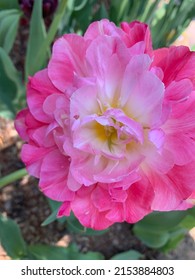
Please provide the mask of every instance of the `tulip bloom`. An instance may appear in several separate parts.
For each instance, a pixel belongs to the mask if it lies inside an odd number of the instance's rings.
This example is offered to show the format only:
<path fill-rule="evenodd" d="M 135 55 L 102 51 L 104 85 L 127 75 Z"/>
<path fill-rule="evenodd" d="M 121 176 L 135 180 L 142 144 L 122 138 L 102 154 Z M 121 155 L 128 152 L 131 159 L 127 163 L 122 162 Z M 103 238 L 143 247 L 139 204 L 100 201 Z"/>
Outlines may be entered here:
<path fill-rule="evenodd" d="M 193 206 L 195 190 L 195 54 L 186 47 L 172 47 L 153 50 L 149 27 L 145 24 L 140 22 L 122 23 L 120 28 L 107 20 L 102 20 L 91 24 L 84 35 L 68 34 L 61 37 L 54 43 L 52 55 L 47 68 L 30 77 L 27 89 L 27 100 L 28 108 L 19 112 L 15 124 L 20 135 L 27 143 L 23 145 L 21 156 L 30 174 L 38 178 L 40 188 L 44 194 L 54 200 L 63 202 L 57 216 L 69 215 L 71 210 L 84 226 L 99 230 L 107 228 L 114 223 L 126 221 L 130 223 L 135 223 L 154 210 L 161 211 L 182 210 Z"/>

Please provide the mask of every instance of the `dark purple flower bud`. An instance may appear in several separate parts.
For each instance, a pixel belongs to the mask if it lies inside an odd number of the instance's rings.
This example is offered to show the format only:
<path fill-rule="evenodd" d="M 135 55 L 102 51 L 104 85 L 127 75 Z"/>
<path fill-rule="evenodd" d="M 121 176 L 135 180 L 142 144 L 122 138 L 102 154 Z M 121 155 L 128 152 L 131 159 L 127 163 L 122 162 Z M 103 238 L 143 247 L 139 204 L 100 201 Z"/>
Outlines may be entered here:
<path fill-rule="evenodd" d="M 45 18 L 53 14 L 55 11 L 58 4 L 58 0 L 43 0 L 43 17 Z M 30 17 L 32 12 L 34 1 L 35 0 L 18 0 L 20 6 L 24 13 L 27 17 Z"/>

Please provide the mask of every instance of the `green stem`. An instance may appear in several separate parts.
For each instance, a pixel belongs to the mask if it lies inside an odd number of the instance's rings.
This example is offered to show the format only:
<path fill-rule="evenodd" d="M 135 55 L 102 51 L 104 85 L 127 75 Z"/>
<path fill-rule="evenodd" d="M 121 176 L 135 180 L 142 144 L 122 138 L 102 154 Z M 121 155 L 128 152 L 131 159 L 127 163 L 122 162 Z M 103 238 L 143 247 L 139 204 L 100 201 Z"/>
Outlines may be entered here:
<path fill-rule="evenodd" d="M 28 174 L 25 168 L 18 170 L 8 175 L 1 178 L 0 181 L 0 188 L 1 188 L 17 180 L 22 178 L 26 175 Z"/>

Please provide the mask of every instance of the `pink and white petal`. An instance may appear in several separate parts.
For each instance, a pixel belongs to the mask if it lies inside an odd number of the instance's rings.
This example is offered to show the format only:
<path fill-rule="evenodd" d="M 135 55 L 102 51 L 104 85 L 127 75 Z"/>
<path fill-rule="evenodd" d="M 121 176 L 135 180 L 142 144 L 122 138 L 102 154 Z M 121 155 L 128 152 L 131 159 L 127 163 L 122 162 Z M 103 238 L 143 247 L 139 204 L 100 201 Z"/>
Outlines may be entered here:
<path fill-rule="evenodd" d="M 67 156 L 62 155 L 57 149 L 55 149 L 49 153 L 44 157 L 42 165 L 41 170 L 40 187 L 41 185 L 43 187 L 53 183 L 62 181 L 63 180 L 67 180 L 69 169 L 70 161 L 69 161 Z"/>
<path fill-rule="evenodd" d="M 156 125 L 160 121 L 161 117 L 162 108 L 162 104 L 164 96 L 164 87 L 162 82 L 155 75 L 148 71 L 144 71 L 144 64 L 147 65 L 145 61 L 145 56 L 134 57 L 135 63 L 131 61 L 127 67 L 124 78 L 122 89 L 122 95 L 121 104 L 126 114 L 133 118 L 139 122 L 143 125 L 152 127 Z M 143 66 L 141 66 L 141 61 L 143 61 Z M 138 64 L 136 60 L 136 59 L 138 59 Z M 133 68 L 137 65 L 135 69 Z"/>
<path fill-rule="evenodd" d="M 102 111 L 104 111 L 104 107 L 111 107 L 115 108 L 118 107 L 118 102 L 120 91 L 121 84 L 123 73 L 123 66 L 122 66 L 120 61 L 116 54 L 113 54 L 110 58 L 108 62 L 107 69 L 105 72 L 103 85 L 98 94 L 98 97 L 100 101 L 100 106 L 102 106 Z"/>
<path fill-rule="evenodd" d="M 122 203 L 116 202 L 114 203 L 113 204 L 111 209 L 110 209 L 106 215 L 106 218 L 112 222 L 113 223 L 120 223 L 125 221 L 125 215 L 124 204 Z"/>
<path fill-rule="evenodd" d="M 27 114 L 29 113 L 29 110 L 28 109 L 24 109 L 20 111 L 17 115 L 14 123 L 15 127 L 15 128 L 20 136 L 24 141 L 28 141 L 29 139 L 29 137 L 27 131 L 27 126 L 25 122 Z"/>
<path fill-rule="evenodd" d="M 148 134 L 148 138 L 156 147 L 158 149 L 162 148 L 162 147 L 164 143 L 165 138 L 165 134 L 163 130 L 159 128 L 160 129 L 154 129 L 150 130 Z"/>
<path fill-rule="evenodd" d="M 165 174 L 173 167 L 175 163 L 171 152 L 170 151 L 163 148 L 161 151 L 158 151 L 158 150 L 151 147 L 151 149 L 150 147 L 146 153 L 145 151 L 145 161 L 143 166 L 148 166 L 156 172 L 161 174 Z"/>
<path fill-rule="evenodd" d="M 115 188 L 114 188 L 110 186 L 109 187 L 109 193 L 112 199 L 112 202 L 115 202 L 113 203 L 117 202 L 124 203 L 126 200 L 128 196 L 127 191 L 126 191 L 122 188 L 121 187 Z"/>
<path fill-rule="evenodd" d="M 29 173 L 31 175 L 38 178 L 40 177 L 40 172 L 42 164 L 44 158 L 51 150 L 51 148 L 37 147 L 33 145 L 28 144 L 24 144 L 22 148 L 21 155 L 22 161 L 24 162 Z"/>
<path fill-rule="evenodd" d="M 71 169 L 70 170 L 68 175 L 67 184 L 67 185 L 70 190 L 75 192 L 75 191 L 79 190 L 82 186 L 82 184 L 75 180 L 75 179 L 72 174 Z"/>
<path fill-rule="evenodd" d="M 59 92 L 53 85 L 48 77 L 47 68 L 36 73 L 34 77 L 30 78 L 29 82 L 27 86 L 27 100 L 29 108 L 30 111 L 35 118 L 40 121 L 43 122 L 49 123 L 51 121 L 51 117 L 46 114 L 43 110 L 42 107 L 45 100 L 50 94 Z"/>
<path fill-rule="evenodd" d="M 49 197 L 54 200 L 60 201 L 71 200 L 72 198 L 74 193 L 70 190 L 68 189 L 67 185 L 67 181 L 69 169 L 70 161 L 69 163 L 68 157 L 61 155 L 59 151 L 56 149 L 51 152 L 44 157 L 41 168 L 39 185 L 42 191 Z"/>
<path fill-rule="evenodd" d="M 193 85 L 191 81 L 188 79 L 184 79 L 177 82 L 176 81 L 172 81 L 166 89 L 165 92 L 165 100 L 172 103 L 173 102 L 182 102 L 186 100 L 189 96 L 191 93 L 193 89 Z"/>
<path fill-rule="evenodd" d="M 97 99 L 97 87 L 93 86 L 85 86 L 75 91 L 71 97 L 70 106 L 70 112 L 72 119 L 76 119 L 81 118 L 81 119 L 85 116 L 91 115 L 92 114 L 96 114 L 100 113 L 100 108 Z"/>
<path fill-rule="evenodd" d="M 167 135 L 166 139 L 165 144 L 166 149 L 171 153 L 175 163 L 175 164 L 183 166 L 184 165 L 191 162 L 193 160 L 195 160 L 195 138 L 190 137 L 190 135 L 186 134 L 185 136 L 185 131 L 183 135 L 174 134 L 172 135 Z"/>
<path fill-rule="evenodd" d="M 154 51 L 154 56 L 153 65 L 160 67 L 163 70 L 164 74 L 163 83 L 167 86 L 173 81 L 179 81 L 185 79 L 190 79 L 193 84 L 193 85 L 195 89 L 195 81 L 194 77 L 195 67 L 195 53 L 190 51 L 188 47 L 182 46 L 177 47 L 173 46 L 172 47 L 159 49 Z"/>
<path fill-rule="evenodd" d="M 71 202 L 71 207 L 75 215 L 83 226 L 94 229 L 95 230 L 102 230 L 107 228 L 112 225 L 113 222 L 107 219 L 106 216 L 107 211 L 102 211 L 100 212 L 94 205 L 91 198 L 92 193 L 94 188 L 92 186 L 90 187 L 91 191 L 92 192 L 87 192 L 89 193 L 84 196 L 82 194 L 83 189 L 79 190 L 76 194 L 75 199 Z"/>
<path fill-rule="evenodd" d="M 143 160 L 144 156 L 139 153 L 136 152 L 138 151 L 134 151 L 128 154 L 127 157 L 119 160 L 115 160 L 109 159 L 110 160 L 105 159 L 106 166 L 105 164 L 104 169 L 99 171 L 94 174 L 94 178 L 97 182 L 108 183 L 113 183 L 122 181 L 124 179 L 134 171 L 135 171 Z"/>
<path fill-rule="evenodd" d="M 100 85 L 102 84 L 103 85 L 105 74 L 107 70 L 109 63 L 110 57 L 112 56 L 116 49 L 117 45 L 117 41 L 114 37 L 104 36 L 100 36 L 95 39 L 92 42 L 88 48 L 86 52 L 86 59 L 89 69 L 90 74 L 95 77 Z"/>
<path fill-rule="evenodd" d="M 189 164 L 181 167 L 175 165 L 168 173 L 164 175 L 156 173 L 152 170 L 148 171 L 147 174 L 149 180 L 154 189 L 155 195 L 152 205 L 153 210 L 161 211 L 165 211 L 178 210 L 182 202 L 188 198 L 195 189 L 194 177 L 194 173 L 193 171 L 195 167 L 195 163 L 193 162 Z"/>
<path fill-rule="evenodd" d="M 119 98 L 119 102 L 120 106 L 124 106 L 128 100 L 130 95 L 132 94 L 132 92 L 137 85 L 138 82 L 137 79 L 143 72 L 147 71 L 151 63 L 151 60 L 149 56 L 147 55 L 139 55 L 132 57 L 132 58 L 128 64 L 124 73 L 121 90 L 121 95 Z"/>
<path fill-rule="evenodd" d="M 152 212 L 151 206 L 154 198 L 154 191 L 151 184 L 150 183 L 145 177 L 142 177 L 142 180 L 133 184 L 128 190 L 128 196 L 124 204 L 124 212 L 125 220 L 129 223 L 135 223 L 142 219 L 145 216 Z"/>
<path fill-rule="evenodd" d="M 99 181 L 94 178 L 96 173 L 98 174 L 104 170 L 107 163 L 107 161 L 101 156 L 98 161 L 98 163 L 94 164 L 96 160 L 96 158 L 94 155 L 90 155 L 81 151 L 78 150 L 78 152 L 75 156 L 75 158 L 72 158 L 70 168 L 72 175 L 77 182 L 86 186 L 92 185 L 93 184 L 98 182 L 96 181 Z"/>
<path fill-rule="evenodd" d="M 93 204 L 100 212 L 109 210 L 113 205 L 112 201 L 113 202 L 112 196 L 109 194 L 108 189 L 108 185 L 105 184 L 105 185 L 99 183 L 96 188 L 95 188 L 91 194 L 91 199 Z M 101 186 L 105 186 L 106 187 L 101 187 Z"/>
<path fill-rule="evenodd" d="M 84 35 L 84 38 L 87 40 L 93 41 L 95 39 L 99 36 L 101 35 L 105 35 L 117 37 L 122 37 L 123 35 L 123 31 L 119 28 L 112 22 L 106 19 L 102 19 L 102 20 L 94 22 L 89 26 Z"/>
<path fill-rule="evenodd" d="M 67 88 L 73 85 L 74 77 L 75 73 L 79 76 L 85 76 L 86 69 L 84 60 L 87 44 L 84 39 L 84 38 L 78 35 L 74 34 L 68 34 L 60 38 L 54 43 L 53 47 L 52 56 L 48 66 L 48 75 L 55 87 L 59 89 L 60 91 L 65 92 Z"/>
<path fill-rule="evenodd" d="M 139 171 L 140 170 L 134 170 L 126 176 L 120 181 L 113 183 L 111 183 L 109 184 L 111 188 L 122 188 L 123 190 L 127 190 L 132 184 L 140 180 L 141 180 L 141 175 Z"/>
<path fill-rule="evenodd" d="M 173 155 L 176 164 L 181 165 L 188 163 L 195 158 L 195 129 L 194 131 L 195 123 L 195 116 L 194 112 L 195 100 L 195 95 L 193 92 L 185 102 L 175 104 L 172 108 L 172 113 L 168 121 L 164 124 L 163 129 L 166 134 L 165 142 L 165 146 Z"/>
<path fill-rule="evenodd" d="M 58 210 L 57 217 L 60 218 L 64 216 L 70 216 L 71 208 L 71 203 L 70 201 L 67 201 L 63 202 L 63 203 Z"/>
<path fill-rule="evenodd" d="M 55 142 L 53 136 L 53 134 L 51 133 L 48 134 L 47 132 L 48 128 L 48 125 L 44 125 L 42 126 L 37 128 L 30 132 L 29 133 L 31 140 L 33 140 L 37 146 L 44 147 L 50 147 L 55 146 Z"/>
<path fill-rule="evenodd" d="M 122 29 L 127 35 L 124 39 L 128 48 L 134 45 L 139 42 L 142 42 L 143 40 L 145 47 L 145 53 L 152 55 L 152 50 L 153 52 L 152 46 L 152 42 L 150 32 L 150 30 L 147 24 L 139 22 L 140 21 L 134 21 L 130 23 L 125 22 L 121 23 L 121 27 Z"/>

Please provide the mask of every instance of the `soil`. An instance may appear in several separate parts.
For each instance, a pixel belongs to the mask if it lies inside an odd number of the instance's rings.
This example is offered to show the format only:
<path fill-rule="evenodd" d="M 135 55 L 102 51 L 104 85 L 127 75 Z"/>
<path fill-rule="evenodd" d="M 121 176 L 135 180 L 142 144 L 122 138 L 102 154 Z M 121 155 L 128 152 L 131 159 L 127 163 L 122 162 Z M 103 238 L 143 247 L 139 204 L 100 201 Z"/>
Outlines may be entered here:
<path fill-rule="evenodd" d="M 110 259 L 115 254 L 126 251 L 133 248 L 143 254 L 143 258 L 148 260 L 157 259 L 195 259 L 195 244 L 192 238 L 188 234 L 186 237 L 177 249 L 171 252 L 167 255 L 162 254 L 157 251 L 150 249 L 140 242 L 133 234 L 132 229 L 132 225 L 126 223 L 116 224 L 110 227 L 106 233 L 98 236 L 91 236 L 73 233 L 68 230 L 65 223 L 63 224 L 56 221 L 46 226 L 41 226 L 42 222 L 48 217 L 51 212 L 46 198 L 41 192 L 38 187 L 38 181 L 34 178 L 26 176 L 22 179 L 8 185 L 0 190 L 0 213 L 9 217 L 16 221 L 20 228 L 25 241 L 29 244 L 37 244 L 37 243 L 54 245 L 55 244 L 66 247 L 71 241 L 77 244 L 79 250 L 84 253 L 90 251 L 97 251 L 102 253 L 106 259 Z M 20 159 L 20 153 L 22 142 L 18 138 L 13 127 L 13 123 L 1 119 L 0 131 L 1 133 L 0 160 L 0 172 L 1 176 L 5 176 L 11 172 L 23 167 L 23 164 Z M 0 248 L 0 259 L 7 259 L 6 253 Z"/>

